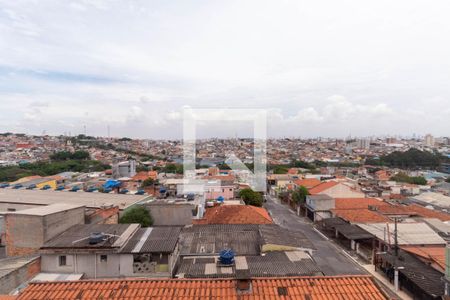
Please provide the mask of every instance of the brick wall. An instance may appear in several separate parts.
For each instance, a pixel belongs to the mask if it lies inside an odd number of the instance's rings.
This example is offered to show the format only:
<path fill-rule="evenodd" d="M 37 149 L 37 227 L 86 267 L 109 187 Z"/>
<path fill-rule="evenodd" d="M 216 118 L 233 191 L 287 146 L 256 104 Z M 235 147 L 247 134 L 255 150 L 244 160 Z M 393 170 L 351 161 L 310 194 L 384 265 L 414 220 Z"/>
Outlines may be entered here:
<path fill-rule="evenodd" d="M 12 271 L 0 278 L 0 294 L 8 294 L 18 287 L 22 284 L 28 281 L 40 272 L 41 266 L 40 258 L 38 257 L 30 262 Z"/>
<path fill-rule="evenodd" d="M 87 216 L 86 217 L 86 223 L 89 224 L 118 224 L 119 208 L 117 207 L 111 207 L 109 208 L 103 208 L 97 209 L 92 213 Z"/>
<path fill-rule="evenodd" d="M 5 242 L 7 256 L 15 256 L 26 255 L 34 253 L 47 241 L 63 232 L 74 225 L 79 224 L 84 224 L 84 207 L 74 209 L 60 212 L 43 216 L 32 215 L 10 214 L 6 215 L 5 225 L 6 231 L 5 237 L 6 243 Z"/>

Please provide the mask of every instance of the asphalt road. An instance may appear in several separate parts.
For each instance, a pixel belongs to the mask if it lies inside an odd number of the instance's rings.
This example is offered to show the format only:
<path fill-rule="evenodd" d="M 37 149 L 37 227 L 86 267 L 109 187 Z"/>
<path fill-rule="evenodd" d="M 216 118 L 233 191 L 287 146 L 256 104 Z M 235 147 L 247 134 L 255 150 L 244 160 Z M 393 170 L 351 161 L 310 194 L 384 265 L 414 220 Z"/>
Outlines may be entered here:
<path fill-rule="evenodd" d="M 329 240 L 316 231 L 310 222 L 304 218 L 298 216 L 286 206 L 281 204 L 276 200 L 269 196 L 267 196 L 267 201 L 264 205 L 271 215 L 275 223 L 290 230 L 302 232 L 313 244 L 317 250 L 313 254 L 313 258 L 321 269 L 325 275 L 344 275 L 367 274 L 367 272 L 352 259 L 344 253 L 344 251 Z"/>

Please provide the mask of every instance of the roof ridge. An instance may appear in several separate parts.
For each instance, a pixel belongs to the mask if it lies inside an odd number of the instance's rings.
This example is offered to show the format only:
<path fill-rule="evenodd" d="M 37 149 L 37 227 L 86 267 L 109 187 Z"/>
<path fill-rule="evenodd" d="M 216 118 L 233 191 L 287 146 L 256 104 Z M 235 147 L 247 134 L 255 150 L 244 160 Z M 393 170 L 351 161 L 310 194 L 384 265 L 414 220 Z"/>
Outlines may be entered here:
<path fill-rule="evenodd" d="M 92 279 L 83 279 L 72 281 L 42 281 L 30 282 L 29 285 L 67 284 L 71 284 L 79 282 L 132 282 L 169 281 L 235 281 L 237 278 L 157 278 L 159 277 L 153 278 L 140 277 L 138 278 L 131 277 L 127 278 L 113 278 L 115 279 L 108 278 L 100 279 L 102 278 Z M 315 279 L 319 280 L 326 279 L 334 279 L 357 278 L 375 278 L 369 274 L 347 274 L 345 275 L 338 275 L 316 276 L 302 276 L 278 277 L 274 276 L 270 277 L 252 277 L 249 279 L 258 281 L 269 280 L 282 280 L 305 279 Z"/>

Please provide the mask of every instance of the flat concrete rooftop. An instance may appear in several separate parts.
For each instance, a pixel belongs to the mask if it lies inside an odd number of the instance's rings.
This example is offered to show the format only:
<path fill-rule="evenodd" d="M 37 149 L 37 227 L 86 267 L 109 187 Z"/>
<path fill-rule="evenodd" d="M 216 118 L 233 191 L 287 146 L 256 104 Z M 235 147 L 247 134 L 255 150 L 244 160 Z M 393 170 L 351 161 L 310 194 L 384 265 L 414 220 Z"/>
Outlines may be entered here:
<path fill-rule="evenodd" d="M 59 203 L 74 204 L 86 206 L 88 208 L 99 208 L 99 207 L 112 205 L 117 206 L 122 210 L 136 203 L 149 198 L 149 195 L 130 195 L 102 193 L 75 192 L 61 191 L 28 190 L 16 189 L 7 189 L 0 189 L 0 203 L 10 203 L 36 205 L 49 205 Z"/>
<path fill-rule="evenodd" d="M 7 212 L 7 214 L 25 215 L 40 216 L 44 216 L 60 212 L 84 207 L 84 205 L 77 204 L 59 203 L 55 203 L 57 204 L 53 204 L 44 206 L 39 206 L 32 208 L 22 210 L 13 212 Z"/>

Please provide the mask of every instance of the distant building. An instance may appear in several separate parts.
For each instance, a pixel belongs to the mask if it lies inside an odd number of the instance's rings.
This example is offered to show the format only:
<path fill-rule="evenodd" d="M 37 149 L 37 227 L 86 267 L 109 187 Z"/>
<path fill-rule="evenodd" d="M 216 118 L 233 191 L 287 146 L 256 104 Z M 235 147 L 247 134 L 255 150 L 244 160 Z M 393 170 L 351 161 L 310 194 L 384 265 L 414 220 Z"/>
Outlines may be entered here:
<path fill-rule="evenodd" d="M 126 177 L 130 178 L 136 175 L 136 163 L 133 159 L 128 161 L 120 162 L 113 165 L 112 170 L 112 174 L 113 178 L 117 179 L 118 178 Z"/>
<path fill-rule="evenodd" d="M 427 134 L 425 137 L 424 142 L 425 140 L 425 145 L 428 147 L 434 147 L 435 143 L 435 139 L 434 138 L 431 134 Z"/>
<path fill-rule="evenodd" d="M 370 139 L 365 138 L 363 139 L 358 139 L 356 143 L 356 145 L 358 149 L 362 149 L 366 150 L 370 148 Z"/>

